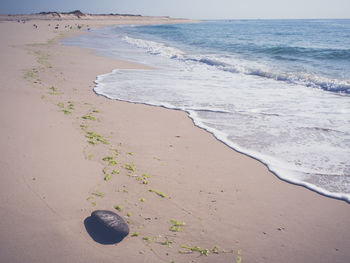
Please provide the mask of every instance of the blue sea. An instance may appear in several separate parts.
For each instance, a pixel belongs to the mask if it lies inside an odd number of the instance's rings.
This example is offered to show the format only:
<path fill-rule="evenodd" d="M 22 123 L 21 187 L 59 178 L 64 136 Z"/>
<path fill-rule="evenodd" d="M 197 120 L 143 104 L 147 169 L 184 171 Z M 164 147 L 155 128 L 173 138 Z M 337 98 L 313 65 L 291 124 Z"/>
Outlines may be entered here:
<path fill-rule="evenodd" d="M 115 26 L 94 30 L 89 34 L 65 40 L 64 44 L 95 49 L 101 55 L 123 59 L 151 66 L 157 70 L 116 70 L 97 77 L 95 92 L 112 99 L 147 104 L 186 111 L 196 125 L 208 131 L 231 148 L 260 160 L 281 179 L 296 184 L 304 186 L 321 194 L 350 202 L 350 20 L 226 20 L 224 21 L 204 21 L 199 23 L 187 24 L 139 26 Z"/>

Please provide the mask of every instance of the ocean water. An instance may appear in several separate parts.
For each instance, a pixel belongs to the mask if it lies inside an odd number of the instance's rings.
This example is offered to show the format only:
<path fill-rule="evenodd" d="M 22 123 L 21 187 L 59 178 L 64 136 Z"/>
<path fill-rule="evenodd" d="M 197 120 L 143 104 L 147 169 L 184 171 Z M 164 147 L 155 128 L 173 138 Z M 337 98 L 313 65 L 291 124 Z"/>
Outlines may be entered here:
<path fill-rule="evenodd" d="M 281 179 L 296 184 L 304 186 L 321 194 L 350 202 L 350 20 L 232 20 L 228 21 L 206 21 L 194 24 L 108 27 L 96 30 L 87 35 L 65 40 L 63 44 L 80 46 L 95 49 L 99 54 L 123 59 L 151 66 L 157 70 L 116 70 L 97 77 L 95 92 L 112 99 L 141 103 L 186 111 L 193 120 L 196 125 L 214 134 L 215 137 L 234 149 L 260 160 Z"/>

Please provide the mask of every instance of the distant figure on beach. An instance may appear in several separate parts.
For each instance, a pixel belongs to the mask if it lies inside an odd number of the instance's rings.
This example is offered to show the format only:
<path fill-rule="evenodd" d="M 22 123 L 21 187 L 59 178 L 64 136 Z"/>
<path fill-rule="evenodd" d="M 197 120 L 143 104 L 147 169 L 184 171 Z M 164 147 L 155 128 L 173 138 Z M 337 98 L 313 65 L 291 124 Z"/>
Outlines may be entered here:
<path fill-rule="evenodd" d="M 34 26 L 37 30 L 38 26 L 35 24 L 33 24 L 33 28 Z"/>

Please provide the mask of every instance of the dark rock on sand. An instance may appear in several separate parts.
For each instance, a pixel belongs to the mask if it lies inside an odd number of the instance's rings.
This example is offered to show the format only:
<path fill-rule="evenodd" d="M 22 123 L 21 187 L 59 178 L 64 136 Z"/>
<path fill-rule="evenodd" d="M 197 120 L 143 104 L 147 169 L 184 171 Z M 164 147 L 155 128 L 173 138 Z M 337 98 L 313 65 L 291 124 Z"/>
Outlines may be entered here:
<path fill-rule="evenodd" d="M 105 210 L 95 210 L 91 215 L 91 217 L 96 218 L 98 221 L 117 233 L 125 237 L 129 234 L 129 228 L 127 224 L 122 217 L 113 212 Z"/>
<path fill-rule="evenodd" d="M 127 224 L 124 219 L 115 213 L 110 211 L 104 210 L 95 210 L 91 215 L 91 216 L 85 219 L 84 223 L 87 231 L 94 240 L 99 243 L 104 244 L 114 244 L 120 242 L 125 237 L 129 234 L 129 228 Z"/>

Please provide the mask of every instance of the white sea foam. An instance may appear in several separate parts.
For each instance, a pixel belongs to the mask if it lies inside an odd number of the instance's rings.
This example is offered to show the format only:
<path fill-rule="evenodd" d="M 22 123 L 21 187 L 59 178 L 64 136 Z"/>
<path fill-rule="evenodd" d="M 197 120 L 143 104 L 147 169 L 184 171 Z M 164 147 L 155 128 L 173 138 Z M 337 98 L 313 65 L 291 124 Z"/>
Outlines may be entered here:
<path fill-rule="evenodd" d="M 283 180 L 307 187 L 328 196 L 350 201 L 350 167 L 348 160 L 350 153 L 349 147 L 350 133 L 349 121 L 344 123 L 344 117 L 338 113 L 350 111 L 350 105 L 342 96 L 332 95 L 316 89 L 306 89 L 302 86 L 288 84 L 282 85 L 277 81 L 270 79 L 261 79 L 242 74 L 231 76 L 229 72 L 213 70 L 204 66 L 189 68 L 185 66 L 176 74 L 175 70 L 115 70 L 111 73 L 99 76 L 96 81 L 95 92 L 109 98 L 182 110 L 188 112 L 196 125 L 214 134 L 214 136 L 236 150 L 258 159 L 264 163 Z M 321 176 L 325 182 L 331 181 L 335 183 L 322 183 Z"/>
<path fill-rule="evenodd" d="M 179 49 L 172 47 L 167 46 L 164 44 L 153 41 L 140 39 L 133 38 L 126 36 L 122 38 L 124 39 L 123 40 L 137 47 L 145 49 L 149 54 L 155 55 L 159 55 L 164 56 L 170 58 L 182 58 L 184 53 L 184 52 Z"/>

